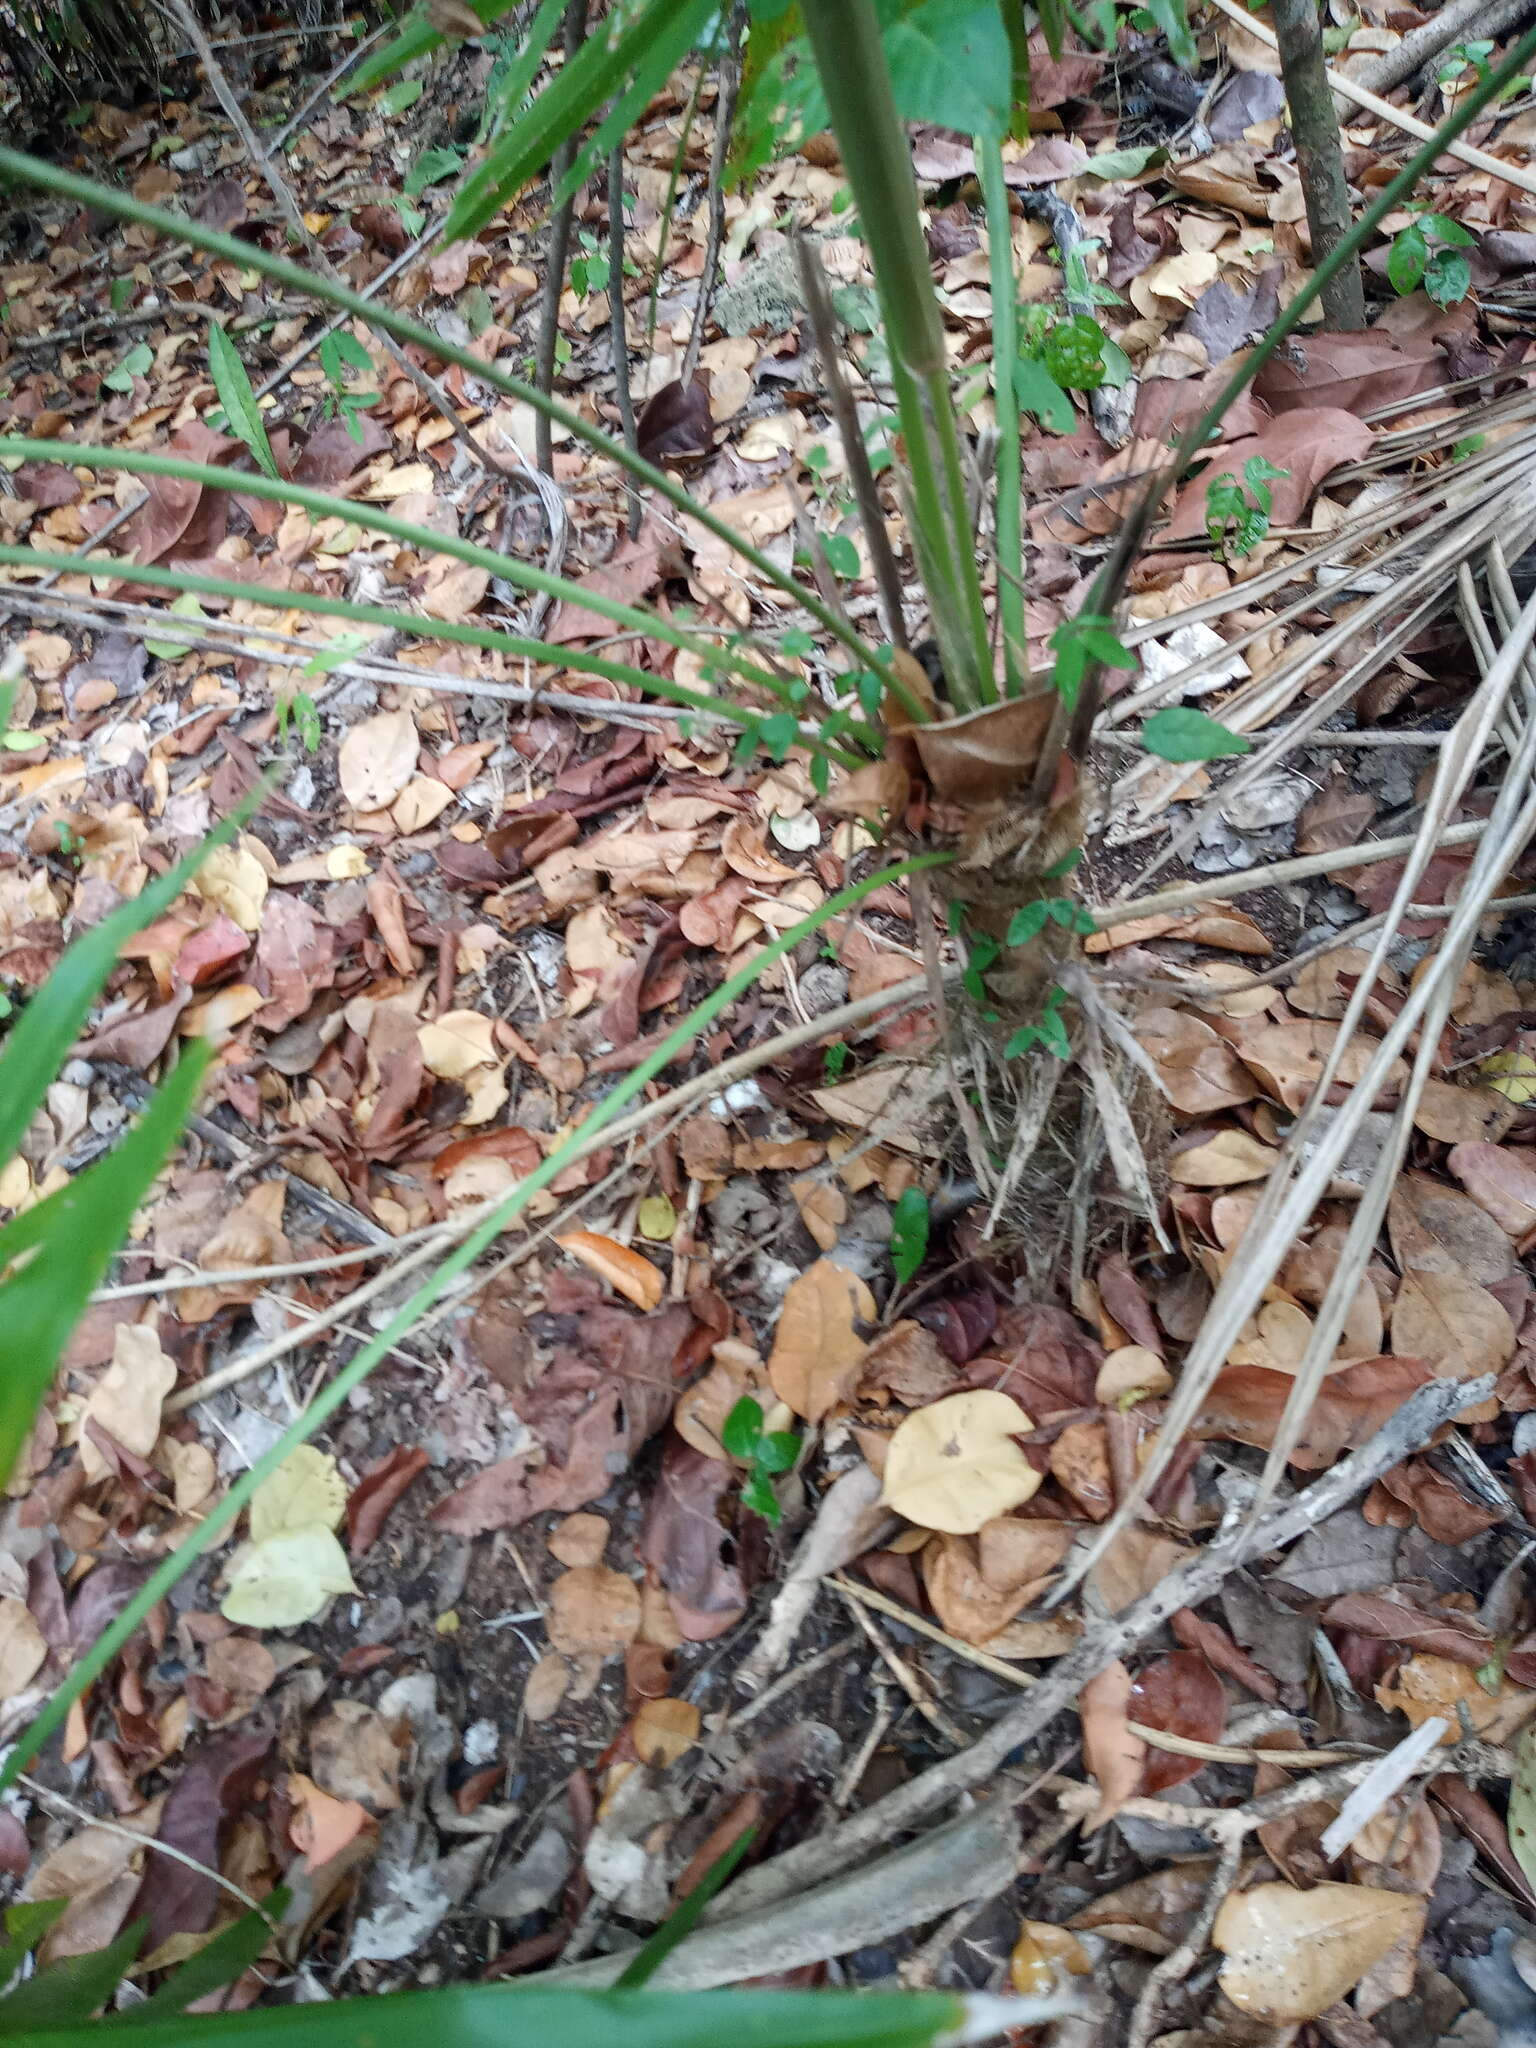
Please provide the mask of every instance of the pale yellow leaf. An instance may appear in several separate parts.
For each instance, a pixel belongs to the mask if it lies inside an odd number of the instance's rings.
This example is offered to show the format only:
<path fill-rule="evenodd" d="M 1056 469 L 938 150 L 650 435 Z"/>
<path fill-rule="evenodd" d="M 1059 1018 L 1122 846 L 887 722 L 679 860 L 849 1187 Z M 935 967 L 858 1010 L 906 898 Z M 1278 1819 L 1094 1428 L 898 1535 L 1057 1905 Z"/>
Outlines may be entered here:
<path fill-rule="evenodd" d="M 335 1530 L 344 1515 L 349 1490 L 333 1457 L 309 1445 L 297 1446 L 257 1488 L 248 1507 L 251 1539 L 257 1542 L 312 1527 Z"/>
<path fill-rule="evenodd" d="M 245 1546 L 230 1570 L 228 1590 L 220 1605 L 223 1616 L 238 1625 L 261 1628 L 294 1628 L 314 1618 L 334 1595 L 355 1591 L 345 1552 L 330 1529 L 316 1525 L 288 1531 Z"/>
<path fill-rule="evenodd" d="M 1243 2013 L 1271 2025 L 1293 2025 L 1312 2020 L 1340 1999 L 1402 1939 L 1415 1937 L 1423 1923 L 1426 1902 L 1417 1896 L 1356 1885 L 1321 1883 L 1306 1892 L 1276 1881 L 1227 1896 L 1212 1929 L 1212 1944 L 1227 1957 L 1219 1978 L 1223 1992 Z"/>
<path fill-rule="evenodd" d="M 886 1455 L 882 1500 L 915 1524 L 948 1533 L 969 1534 L 1030 1498 L 1040 1487 L 1042 1475 L 1031 1465 L 1014 1438 L 1033 1429 L 1031 1418 L 1011 1397 L 995 1391 L 979 1390 L 948 1396 L 908 1415 L 893 1434 Z"/>

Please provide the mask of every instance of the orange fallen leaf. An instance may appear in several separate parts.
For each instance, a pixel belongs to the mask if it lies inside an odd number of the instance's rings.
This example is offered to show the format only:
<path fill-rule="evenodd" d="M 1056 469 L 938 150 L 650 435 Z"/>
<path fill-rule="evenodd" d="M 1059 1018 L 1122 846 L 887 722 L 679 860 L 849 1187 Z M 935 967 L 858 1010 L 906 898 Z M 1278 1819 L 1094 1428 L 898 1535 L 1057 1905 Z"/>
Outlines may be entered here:
<path fill-rule="evenodd" d="M 582 1230 L 558 1236 L 554 1241 L 643 1311 L 649 1312 L 659 1307 L 664 1289 L 663 1277 L 658 1269 L 637 1252 L 604 1235 Z"/>

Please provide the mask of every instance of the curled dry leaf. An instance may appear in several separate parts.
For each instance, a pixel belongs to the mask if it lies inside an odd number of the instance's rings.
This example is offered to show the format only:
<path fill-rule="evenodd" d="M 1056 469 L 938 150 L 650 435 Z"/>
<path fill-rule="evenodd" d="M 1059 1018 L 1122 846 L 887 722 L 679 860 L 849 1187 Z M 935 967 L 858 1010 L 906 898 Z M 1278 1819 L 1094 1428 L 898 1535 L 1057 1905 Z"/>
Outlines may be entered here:
<path fill-rule="evenodd" d="M 1105 1407 L 1128 1406 L 1141 1399 L 1167 1392 L 1173 1385 L 1172 1377 L 1158 1353 L 1135 1344 L 1121 1347 L 1108 1353 L 1099 1369 L 1094 1388 L 1094 1399 Z"/>
<path fill-rule="evenodd" d="M 1090 1833 L 1113 1819 L 1124 1801 L 1137 1792 L 1147 1755 L 1147 1745 L 1129 1730 L 1129 1709 L 1132 1693 L 1131 1676 L 1123 1664 L 1114 1660 L 1084 1686 L 1079 1701 L 1085 1762 L 1099 1789 L 1099 1803 L 1084 1830 Z"/>
<path fill-rule="evenodd" d="M 415 772 L 420 740 L 410 712 L 402 710 L 375 714 L 351 729 L 338 749 L 337 770 L 344 796 L 356 811 L 371 813 L 385 808 L 403 792 Z"/>
<path fill-rule="evenodd" d="M 1267 1883 L 1230 1896 L 1222 1903 L 1212 1930 L 1213 1944 L 1227 1957 L 1219 1979 L 1225 1994 L 1243 2013 L 1272 2025 L 1297 2024 L 1314 2019 L 1345 1995 L 1401 1941 L 1414 1939 L 1424 1923 L 1425 1902 L 1416 1896 L 1361 1886 L 1324 1883 L 1304 1892 L 1282 1883 Z"/>
<path fill-rule="evenodd" d="M 40 1628 L 24 1601 L 13 1597 L 0 1598 L 0 1700 L 14 1703 L 40 1670 L 47 1655 L 48 1646 Z"/>
<path fill-rule="evenodd" d="M 1022 1921 L 1019 1935 L 1009 1959 L 1009 1977 L 1014 1991 L 1021 1996 L 1042 1996 L 1059 1988 L 1061 1971 L 1073 1976 L 1091 1975 L 1092 1963 L 1087 1950 L 1070 1930 L 1047 1922 Z"/>
<path fill-rule="evenodd" d="M 854 1329 L 855 1316 L 872 1321 L 878 1311 L 866 1285 L 856 1276 L 823 1257 L 794 1279 L 786 1291 L 766 1371 L 774 1391 L 803 1420 L 818 1422 L 833 1406 L 852 1399 L 868 1344 Z"/>
<path fill-rule="evenodd" d="M 1232 1046 L 1210 1026 L 1185 1011 L 1152 1008 L 1136 1020 L 1136 1035 L 1156 1068 L 1158 1079 L 1170 1102 L 1185 1114 L 1199 1116 L 1254 1099 L 1259 1091 L 1253 1077 Z"/>
<path fill-rule="evenodd" d="M 651 1262 L 635 1251 L 602 1234 L 585 1231 L 576 1231 L 557 1236 L 554 1241 L 644 1312 L 649 1313 L 660 1305 L 664 1289 L 663 1275 Z"/>
<path fill-rule="evenodd" d="M 882 1497 L 887 1505 L 917 1525 L 953 1534 L 974 1534 L 985 1523 L 1023 1503 L 1039 1489 L 1041 1478 L 1014 1438 L 1033 1429 L 1031 1418 L 1008 1396 L 991 1390 L 950 1395 L 906 1417 L 891 1437 L 886 1458 Z"/>

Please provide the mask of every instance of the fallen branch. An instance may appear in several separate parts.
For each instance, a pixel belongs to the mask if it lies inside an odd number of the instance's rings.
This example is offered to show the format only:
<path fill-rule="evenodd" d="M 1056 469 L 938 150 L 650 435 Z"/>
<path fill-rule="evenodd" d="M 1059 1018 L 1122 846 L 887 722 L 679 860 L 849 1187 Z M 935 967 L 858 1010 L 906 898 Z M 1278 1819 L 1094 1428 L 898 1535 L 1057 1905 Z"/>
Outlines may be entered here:
<path fill-rule="evenodd" d="M 787 1852 L 738 1880 L 728 1896 L 732 1915 L 746 1918 L 845 1869 L 914 1827 L 960 1793 L 979 1788 L 995 1777 L 1014 1750 L 1038 1737 L 1060 1713 L 1074 1706 L 1083 1685 L 1109 1662 L 1126 1656 L 1182 1607 L 1198 1607 L 1214 1595 L 1237 1565 L 1290 1544 L 1347 1504 L 1408 1455 L 1427 1444 L 1441 1426 L 1463 1408 L 1491 1395 L 1494 1377 L 1487 1375 L 1474 1382 L 1438 1379 L 1419 1389 L 1371 1440 L 1289 1502 L 1271 1511 L 1251 1532 L 1239 1530 L 1174 1570 L 1151 1592 L 1124 1612 L 1091 1628 L 1077 1648 L 1058 1661 L 1019 1704 L 1003 1716 L 967 1750 L 932 1767 L 834 1829 Z"/>

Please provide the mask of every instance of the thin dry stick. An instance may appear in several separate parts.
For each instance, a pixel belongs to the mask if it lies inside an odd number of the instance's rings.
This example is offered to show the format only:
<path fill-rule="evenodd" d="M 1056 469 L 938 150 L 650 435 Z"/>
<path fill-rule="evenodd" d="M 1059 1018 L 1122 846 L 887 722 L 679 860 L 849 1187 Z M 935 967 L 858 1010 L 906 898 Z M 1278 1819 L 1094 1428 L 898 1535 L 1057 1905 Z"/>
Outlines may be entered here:
<path fill-rule="evenodd" d="M 1372 114 L 1422 141 L 1432 140 L 1435 130 L 1340 72 L 1329 71 L 1332 89 Z M 1536 175 L 1457 138 L 1445 144 L 1445 153 L 1524 191 L 1536 194 Z M 1213 0 L 1213 4 L 1273 50 L 1278 47 L 1274 33 L 1238 0 Z"/>
<path fill-rule="evenodd" d="M 1132 2016 L 1126 2048 L 1149 2048 L 1165 1994 L 1172 1985 L 1183 1980 L 1202 1959 L 1218 1909 L 1237 1881 L 1242 1861 L 1247 1830 L 1233 1827 L 1218 1835 L 1219 1849 L 1217 1863 L 1195 1919 L 1175 1949 L 1155 1965 L 1146 1978 Z M 1312 5 L 1314 0 L 1303 0 L 1303 4 Z"/>
<path fill-rule="evenodd" d="M 849 480 L 859 512 L 881 605 L 881 614 L 887 635 L 895 647 L 908 649 L 901 581 L 856 408 L 837 345 L 837 333 L 824 266 L 819 251 L 796 230 L 791 238 L 807 312 L 821 365 L 827 398 L 842 444 Z"/>
<path fill-rule="evenodd" d="M 715 286 L 724 229 L 725 174 L 741 74 L 740 47 L 746 9 L 741 0 L 737 0 L 730 13 L 729 44 L 717 90 L 714 132 L 708 188 L 709 218 L 705 251 L 695 308 L 679 376 L 683 389 L 690 386 L 696 373 Z"/>
<path fill-rule="evenodd" d="M 1075 1649 L 1056 1662 L 1025 1699 L 998 1719 L 969 1749 L 934 1766 L 830 1831 L 747 1873 L 733 1885 L 729 1901 L 730 1917 L 749 1916 L 770 1902 L 798 1892 L 878 1851 L 965 1792 L 989 1783 L 1014 1750 L 1038 1737 L 1059 1713 L 1074 1706 L 1083 1685 L 1110 1661 L 1125 1656 L 1181 1607 L 1199 1607 L 1215 1593 L 1238 1563 L 1242 1532 L 1236 1532 L 1170 1572 L 1155 1589 L 1120 1615 L 1093 1626 Z M 1440 1379 L 1417 1391 L 1374 1437 L 1263 1522 L 1258 1541 L 1265 1552 L 1286 1546 L 1363 1492 L 1381 1475 L 1424 1444 L 1459 1409 L 1492 1393 L 1492 1374 L 1473 1382 Z"/>
<path fill-rule="evenodd" d="M 625 238 L 624 225 L 623 145 L 620 139 L 611 150 L 608 166 L 610 329 L 614 369 L 615 394 L 624 440 L 629 449 L 639 451 L 631 387 L 629 349 L 624 283 Z M 642 518 L 642 502 L 633 480 L 626 478 L 629 535 L 632 540 L 638 537 Z"/>
<path fill-rule="evenodd" d="M 324 275 L 336 281 L 340 276 L 316 237 L 310 232 L 279 168 L 257 137 L 213 49 L 186 0 L 169 0 L 169 4 L 196 49 L 210 84 L 245 149 L 298 240 Z M 427 372 L 416 365 L 392 336 L 380 335 L 381 343 L 402 372 L 447 422 L 455 438 L 478 467 L 495 478 L 504 475 L 503 467 L 485 451 L 464 423 L 444 390 Z"/>
<path fill-rule="evenodd" d="M 926 1685 L 899 1655 L 879 1627 L 857 1602 L 845 1596 L 845 1603 L 850 1613 L 913 1706 L 931 1727 L 957 1750 L 964 1750 L 968 1739 L 965 1733 L 939 1706 Z"/>
<path fill-rule="evenodd" d="M 570 241 L 578 193 L 574 188 L 553 207 L 546 253 L 546 272 L 537 343 L 535 384 L 548 397 L 553 395 L 561 300 L 564 292 Z M 563 46 L 567 64 L 577 54 L 585 35 L 588 0 L 568 0 L 563 22 Z M 560 142 L 550 162 L 550 194 L 558 192 L 575 164 L 577 138 L 573 133 Z M 535 422 L 536 463 L 540 471 L 553 478 L 552 420 L 541 411 Z"/>
<path fill-rule="evenodd" d="M 273 155 L 282 156 L 290 143 L 326 101 L 335 86 L 389 31 L 387 26 L 381 26 L 353 45 L 336 64 L 313 93 L 278 131 L 272 139 L 271 147 Z"/>
<path fill-rule="evenodd" d="M 1230 900 L 1249 891 L 1393 858 L 1409 853 L 1419 842 L 1420 834 L 1405 834 L 1320 855 L 1302 856 L 1170 888 L 1146 897 L 1122 899 L 1093 915 L 1100 931 L 1139 918 L 1179 912 L 1207 902 Z M 1465 845 L 1482 837 L 1487 828 L 1484 821 L 1474 820 L 1445 827 L 1436 837 L 1436 846 Z"/>

